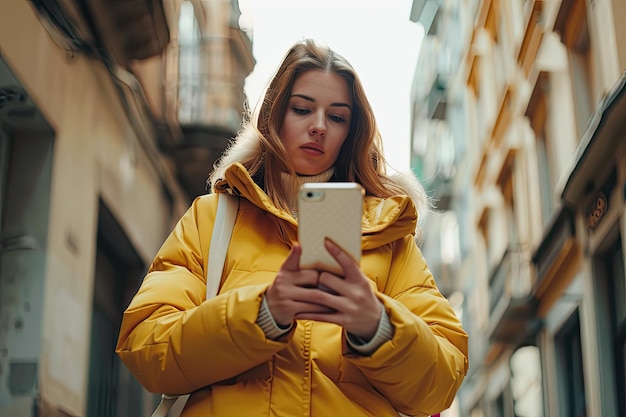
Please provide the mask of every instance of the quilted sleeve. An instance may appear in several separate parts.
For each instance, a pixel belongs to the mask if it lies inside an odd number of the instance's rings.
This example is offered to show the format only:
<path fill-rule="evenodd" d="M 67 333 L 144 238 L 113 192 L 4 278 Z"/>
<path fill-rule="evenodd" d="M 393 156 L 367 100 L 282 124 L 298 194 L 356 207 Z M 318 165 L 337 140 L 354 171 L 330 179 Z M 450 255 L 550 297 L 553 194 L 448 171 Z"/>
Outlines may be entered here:
<path fill-rule="evenodd" d="M 174 394 L 188 393 L 205 386 L 234 377 L 268 360 L 276 352 L 284 348 L 288 340 L 274 341 L 266 338 L 263 332 L 255 322 L 266 285 L 253 285 L 232 290 L 205 301 L 206 286 L 203 263 L 208 249 L 217 202 L 216 194 L 197 198 L 177 224 L 158 252 L 139 290 L 124 313 L 116 351 L 124 363 L 138 380 L 151 392 Z"/>
<path fill-rule="evenodd" d="M 346 359 L 354 363 L 368 379 L 394 406 L 398 411 L 410 415 L 429 415 L 438 413 L 450 406 L 468 370 L 468 354 L 467 335 L 451 306 L 438 290 L 426 262 L 411 235 L 393 244 L 393 255 L 389 275 L 387 289 L 379 294 L 394 328 L 394 336 L 370 356 L 362 356 L 345 351 Z"/>

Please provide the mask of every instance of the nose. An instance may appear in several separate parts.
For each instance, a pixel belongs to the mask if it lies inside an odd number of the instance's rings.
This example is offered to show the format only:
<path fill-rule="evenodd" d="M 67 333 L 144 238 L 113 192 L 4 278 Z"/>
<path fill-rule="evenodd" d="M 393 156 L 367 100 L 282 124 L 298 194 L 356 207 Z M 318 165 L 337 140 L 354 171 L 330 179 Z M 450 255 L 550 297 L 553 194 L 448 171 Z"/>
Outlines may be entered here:
<path fill-rule="evenodd" d="M 318 112 L 313 116 L 311 125 L 309 129 L 309 135 L 318 135 L 322 137 L 326 134 L 327 130 L 325 114 L 322 112 Z"/>

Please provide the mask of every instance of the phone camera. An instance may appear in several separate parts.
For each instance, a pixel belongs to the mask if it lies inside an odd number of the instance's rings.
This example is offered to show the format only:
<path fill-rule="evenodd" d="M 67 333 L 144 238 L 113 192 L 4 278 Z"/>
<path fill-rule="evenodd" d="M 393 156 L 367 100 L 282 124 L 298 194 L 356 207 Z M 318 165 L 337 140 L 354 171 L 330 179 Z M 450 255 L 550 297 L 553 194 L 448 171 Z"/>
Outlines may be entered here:
<path fill-rule="evenodd" d="M 308 191 L 306 194 L 307 198 L 312 198 L 314 195 L 315 194 L 311 191 Z"/>

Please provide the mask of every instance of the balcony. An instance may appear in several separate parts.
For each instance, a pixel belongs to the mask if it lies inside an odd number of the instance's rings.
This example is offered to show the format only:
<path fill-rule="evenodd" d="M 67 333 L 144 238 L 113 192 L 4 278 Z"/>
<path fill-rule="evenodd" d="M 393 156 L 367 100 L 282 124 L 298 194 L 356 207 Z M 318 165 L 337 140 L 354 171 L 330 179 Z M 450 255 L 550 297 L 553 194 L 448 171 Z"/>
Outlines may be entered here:
<path fill-rule="evenodd" d="M 423 25 L 425 34 L 432 35 L 437 33 L 439 16 L 441 8 L 440 4 L 440 0 L 414 0 L 412 6 L 410 17 L 410 20 L 417 23 L 421 23 Z"/>
<path fill-rule="evenodd" d="M 577 264 L 581 257 L 580 253 L 581 249 L 576 240 L 575 225 L 575 215 L 573 209 L 566 205 L 561 205 L 557 209 L 545 228 L 544 236 L 541 242 L 534 252 L 532 259 L 537 272 L 537 277 L 533 287 L 533 295 L 537 300 L 541 300 L 548 295 L 559 291 L 575 274 Z"/>
<path fill-rule="evenodd" d="M 219 9 L 222 15 L 212 19 L 210 28 L 195 26 L 200 44 L 188 49 L 185 43 L 190 37 L 177 35 L 178 42 L 170 42 L 170 25 L 177 31 L 177 25 L 167 21 L 166 12 L 162 0 L 87 0 L 82 6 L 71 0 L 34 0 L 33 4 L 51 35 L 69 51 L 100 60 L 107 68 L 138 139 L 162 174 L 164 183 L 170 184 L 171 179 L 166 169 L 161 169 L 165 159 L 173 158 L 178 179 L 190 199 L 205 192 L 205 182 L 212 167 L 240 126 L 245 102 L 244 81 L 255 65 L 251 40 L 238 26 L 239 9 L 237 1 L 232 1 L 230 10 Z M 193 18 L 205 16 L 208 12 L 203 2 L 196 11 L 190 10 Z M 174 0 L 164 2 L 170 8 L 181 2 Z"/>
<path fill-rule="evenodd" d="M 0 54 L 0 129 L 11 132 L 16 131 L 29 134 L 54 136 L 52 129 L 43 115 L 38 108 L 36 104 L 31 98 L 11 71 Z M 1 134 L 0 139 L 5 140 Z"/>
<path fill-rule="evenodd" d="M 153 161 L 160 159 L 159 149 L 171 149 L 176 143 L 180 133 L 175 119 L 170 118 L 165 110 L 165 96 L 162 84 L 163 63 L 162 54 L 170 41 L 169 28 L 162 0 L 90 0 L 83 2 L 68 0 L 34 0 L 33 4 L 43 25 L 54 39 L 68 51 L 68 56 L 81 54 L 101 62 L 108 71 L 115 86 L 125 112 L 140 142 Z M 160 166 L 157 170 L 166 184 L 170 181 Z"/>
<path fill-rule="evenodd" d="M 450 210 L 453 196 L 453 185 L 456 174 L 456 149 L 454 139 L 446 122 L 441 120 L 433 120 L 427 119 L 421 121 L 417 134 L 413 139 L 413 147 L 412 151 L 413 165 L 423 182 L 426 189 L 432 191 L 430 196 L 437 210 Z"/>
<path fill-rule="evenodd" d="M 531 295 L 532 286 L 530 253 L 519 245 L 511 245 L 506 250 L 501 260 L 492 273 L 489 283 L 489 323 L 487 333 L 491 342 L 507 345 L 518 346 L 534 335 L 539 322 L 535 314 L 536 302 Z"/>
<path fill-rule="evenodd" d="M 447 297 L 459 290 L 459 272 L 461 265 L 460 244 L 459 225 L 457 215 L 454 211 L 448 210 L 433 216 L 429 215 L 426 221 L 426 228 L 425 232 L 427 236 L 423 243 L 422 250 L 426 258 L 429 259 L 429 267 L 436 281 L 438 288 L 443 295 Z"/>
<path fill-rule="evenodd" d="M 169 120 L 163 110 L 164 97 L 161 79 L 154 74 L 162 74 L 162 54 L 170 41 L 169 28 L 162 0 L 89 0 L 82 2 L 67 0 L 33 0 L 33 4 L 45 28 L 50 32 L 51 36 L 67 50 L 69 54 L 82 54 L 101 61 L 109 72 L 133 125 L 137 126 L 149 124 L 147 131 L 139 134 L 156 141 L 160 147 L 174 145 L 177 135 L 175 121 Z"/>
<path fill-rule="evenodd" d="M 141 60 L 158 55 L 164 50 L 170 40 L 166 14 L 161 0 L 89 0 L 82 2 L 67 0 L 48 1 L 44 0 L 34 0 L 33 4 L 48 26 L 56 27 L 68 43 L 69 50 L 89 53 L 95 55 L 106 54 L 108 59 L 124 68 L 128 68 L 133 60 Z"/>
<path fill-rule="evenodd" d="M 590 203 L 608 177 L 612 166 L 607 161 L 619 152 L 619 148 L 623 141 L 623 133 L 625 128 L 626 102 L 626 70 L 615 83 L 611 89 L 604 95 L 597 107 L 578 146 L 568 173 L 561 196 L 571 207 L 580 207 Z"/>
<path fill-rule="evenodd" d="M 448 101 L 447 98 L 447 77 L 438 72 L 434 79 L 427 97 L 428 116 L 432 119 L 445 120 Z"/>
<path fill-rule="evenodd" d="M 248 37 L 239 29 L 231 26 L 228 30 L 228 36 L 215 36 L 203 39 L 199 45 L 181 45 L 179 49 L 180 53 L 179 70 L 176 80 L 171 81 L 176 84 L 173 89 L 177 91 L 177 116 L 183 136 L 176 153 L 176 160 L 179 171 L 179 179 L 191 198 L 206 193 L 205 183 L 212 166 L 226 148 L 231 138 L 235 136 L 241 124 L 246 97 L 244 93 L 244 80 L 253 69 L 252 45 Z"/>
<path fill-rule="evenodd" d="M 215 76 L 204 74 L 199 74 L 191 77 L 181 78 L 178 85 L 178 119 L 183 131 L 209 131 L 214 132 L 221 136 L 231 136 L 235 134 L 241 122 L 241 116 L 243 109 L 244 96 L 242 90 L 235 87 L 236 81 L 230 76 L 222 74 Z"/>

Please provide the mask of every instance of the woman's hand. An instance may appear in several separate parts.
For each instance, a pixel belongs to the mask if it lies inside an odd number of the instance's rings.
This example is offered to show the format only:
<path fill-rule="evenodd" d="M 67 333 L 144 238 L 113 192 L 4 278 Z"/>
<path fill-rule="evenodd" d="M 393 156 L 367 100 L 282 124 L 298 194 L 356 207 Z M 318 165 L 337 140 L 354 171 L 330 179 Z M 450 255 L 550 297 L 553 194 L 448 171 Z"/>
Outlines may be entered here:
<path fill-rule="evenodd" d="M 286 327 L 295 319 L 312 320 L 337 324 L 348 332 L 365 340 L 370 340 L 376 333 L 382 312 L 382 304 L 375 295 L 370 285 L 369 280 L 350 256 L 329 240 L 325 244 L 327 249 L 343 269 L 344 277 L 340 277 L 328 272 L 298 269 L 301 250 L 299 244 L 294 246 L 266 293 L 266 303 L 276 323 Z"/>
<path fill-rule="evenodd" d="M 317 304 L 326 307 L 329 311 L 298 311 L 295 318 L 333 323 L 341 326 L 348 332 L 365 340 L 369 340 L 375 335 L 383 309 L 382 303 L 378 299 L 371 287 L 369 280 L 361 270 L 358 264 L 345 252 L 327 238 L 325 245 L 328 251 L 337 261 L 344 271 L 344 277 L 340 277 L 328 272 L 320 272 L 319 280 L 316 286 L 327 289 L 313 292 L 308 294 L 308 302 Z"/>
<path fill-rule="evenodd" d="M 301 247 L 296 244 L 281 267 L 275 279 L 266 292 L 266 299 L 267 305 L 274 319 L 278 325 L 286 327 L 295 319 L 297 314 L 314 313 L 318 314 L 331 312 L 329 308 L 310 302 L 311 295 L 315 293 L 322 292 L 318 288 L 318 284 L 320 277 L 320 273 L 315 270 L 300 270 L 299 263 L 301 252 Z"/>

